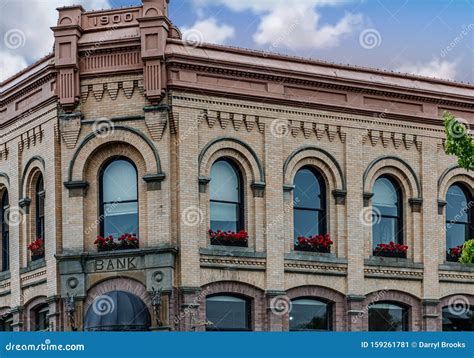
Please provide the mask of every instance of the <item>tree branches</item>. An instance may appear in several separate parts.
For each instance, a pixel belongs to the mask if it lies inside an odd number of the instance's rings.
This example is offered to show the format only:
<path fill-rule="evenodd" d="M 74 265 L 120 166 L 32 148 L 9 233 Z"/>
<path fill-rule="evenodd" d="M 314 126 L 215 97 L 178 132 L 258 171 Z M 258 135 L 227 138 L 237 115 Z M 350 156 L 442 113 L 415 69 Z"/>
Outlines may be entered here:
<path fill-rule="evenodd" d="M 469 132 L 469 124 L 463 120 L 455 118 L 455 116 L 448 112 L 444 112 L 443 117 L 446 135 L 445 152 L 450 155 L 456 155 L 458 158 L 458 164 L 459 166 L 468 170 L 474 170 L 474 141 Z"/>

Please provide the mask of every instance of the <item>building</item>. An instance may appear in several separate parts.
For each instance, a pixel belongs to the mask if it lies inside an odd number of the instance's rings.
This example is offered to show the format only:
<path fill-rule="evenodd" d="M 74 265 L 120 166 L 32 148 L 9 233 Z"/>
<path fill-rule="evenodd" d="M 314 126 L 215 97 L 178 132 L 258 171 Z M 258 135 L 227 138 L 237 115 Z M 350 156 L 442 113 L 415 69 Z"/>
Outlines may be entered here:
<path fill-rule="evenodd" d="M 214 45 L 184 42 L 178 29 L 168 20 L 166 0 L 143 0 L 143 6 L 90 12 L 79 6 L 58 8 L 58 23 L 54 27 L 55 51 L 1 84 L 0 103 L 0 186 L 2 202 L 2 248 L 0 282 L 1 330 L 231 330 L 280 331 L 306 329 L 346 331 L 375 330 L 403 330 L 420 331 L 473 329 L 474 291 L 474 267 L 453 262 L 449 251 L 473 236 L 474 175 L 456 166 L 456 159 L 444 154 L 441 114 L 447 109 L 474 126 L 474 89 L 471 85 Z M 397 252 L 379 252 L 376 245 L 392 241 L 404 246 Z M 246 233 L 212 236 L 209 229 Z M 299 236 L 330 235 L 310 241 Z"/>

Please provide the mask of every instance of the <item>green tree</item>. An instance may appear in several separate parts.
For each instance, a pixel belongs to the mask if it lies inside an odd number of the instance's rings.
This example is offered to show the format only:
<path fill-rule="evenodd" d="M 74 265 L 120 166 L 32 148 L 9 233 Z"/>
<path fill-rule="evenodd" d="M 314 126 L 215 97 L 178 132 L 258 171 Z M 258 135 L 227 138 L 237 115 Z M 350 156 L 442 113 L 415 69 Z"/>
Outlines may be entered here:
<path fill-rule="evenodd" d="M 474 170 L 474 141 L 470 134 L 469 124 L 461 119 L 457 119 L 454 115 L 448 112 L 444 112 L 443 116 L 446 135 L 445 152 L 449 155 L 456 155 L 458 158 L 458 164 L 459 166 L 468 170 Z"/>

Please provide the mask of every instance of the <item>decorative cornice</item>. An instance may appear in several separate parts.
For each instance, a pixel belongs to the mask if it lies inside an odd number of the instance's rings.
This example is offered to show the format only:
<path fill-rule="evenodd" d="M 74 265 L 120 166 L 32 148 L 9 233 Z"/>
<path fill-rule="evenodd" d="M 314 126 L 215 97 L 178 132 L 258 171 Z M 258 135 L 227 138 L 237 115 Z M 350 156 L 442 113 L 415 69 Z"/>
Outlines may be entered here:
<path fill-rule="evenodd" d="M 216 268 L 236 268 L 244 270 L 265 270 L 266 264 L 266 259 L 247 259 L 239 257 L 220 257 L 202 256 L 200 260 L 201 267 Z"/>
<path fill-rule="evenodd" d="M 423 271 L 412 271 L 381 268 L 365 268 L 364 273 L 366 277 L 382 278 L 386 278 L 391 279 L 396 278 L 401 280 L 405 279 L 414 280 L 423 280 Z"/>
<path fill-rule="evenodd" d="M 319 110 L 307 106 L 303 109 L 300 105 L 296 105 L 290 106 L 287 102 L 285 106 L 279 104 L 277 109 L 269 105 L 265 106 L 261 105 L 262 102 L 249 101 L 245 108 L 250 111 L 263 111 L 268 112 L 270 117 L 272 112 L 277 113 L 283 113 L 291 115 L 298 115 L 308 117 L 317 121 L 323 120 L 328 122 L 337 120 L 350 121 L 351 125 L 346 125 L 346 127 L 353 127 L 355 123 L 360 123 L 366 129 L 367 125 L 374 126 L 373 114 L 368 120 L 368 114 L 352 113 L 343 112 L 337 109 L 333 109 L 319 113 L 315 113 L 314 110 Z M 204 104 L 209 104 L 225 106 L 226 108 L 231 107 L 242 108 L 242 105 L 235 103 L 228 98 L 224 100 L 220 98 L 211 98 L 208 96 L 201 98 L 199 94 L 189 92 L 185 94 L 177 93 L 173 95 L 172 99 L 176 101 L 186 101 Z M 427 132 L 437 133 L 441 136 L 444 135 L 444 130 L 440 125 L 439 120 L 432 123 L 420 122 L 424 124 L 432 124 L 441 128 L 428 128 L 422 125 L 414 125 L 406 122 L 402 124 L 397 122 L 380 121 L 380 125 L 398 128 L 403 128 L 410 131 L 417 130 Z M 414 117 L 408 117 L 403 119 L 409 121 Z"/>
<path fill-rule="evenodd" d="M 340 275 L 344 276 L 347 275 L 347 267 L 345 266 L 328 265 L 322 264 L 316 264 L 300 262 L 285 262 L 284 267 L 286 272 L 308 272 L 325 274 L 330 275 Z"/>
<path fill-rule="evenodd" d="M 203 65 L 186 62 L 182 62 L 174 54 L 174 58 L 168 59 L 167 65 L 171 69 L 182 69 L 190 71 L 223 75 L 235 78 L 241 78 L 263 80 L 275 83 L 280 83 L 298 85 L 314 88 L 336 90 L 368 95 L 374 95 L 386 98 L 414 101 L 466 108 L 474 108 L 474 104 L 466 102 L 456 101 L 433 97 L 423 96 L 419 95 L 367 88 L 367 86 L 352 86 L 327 82 L 317 79 L 313 80 L 293 77 L 294 75 L 290 73 L 286 76 L 280 76 L 268 73 L 254 72 L 250 70 L 243 70 L 232 68 L 225 68 L 221 66 L 217 67 L 211 63 L 201 64 Z"/>

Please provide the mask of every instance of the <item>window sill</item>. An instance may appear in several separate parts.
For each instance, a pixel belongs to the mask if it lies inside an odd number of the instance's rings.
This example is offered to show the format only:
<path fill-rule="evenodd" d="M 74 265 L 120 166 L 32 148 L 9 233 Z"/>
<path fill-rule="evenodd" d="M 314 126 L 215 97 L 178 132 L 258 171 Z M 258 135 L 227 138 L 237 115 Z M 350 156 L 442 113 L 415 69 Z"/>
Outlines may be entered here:
<path fill-rule="evenodd" d="M 0 281 L 2 281 L 7 280 L 11 278 L 11 274 L 9 270 L 1 272 L 0 273 Z"/>
<path fill-rule="evenodd" d="M 347 260 L 343 258 L 337 258 L 335 253 L 330 253 L 313 252 L 301 251 L 293 251 L 293 252 L 285 254 L 285 260 L 300 261 L 305 261 L 322 262 L 340 264 L 347 264 Z"/>
<path fill-rule="evenodd" d="M 22 274 L 28 272 L 33 271 L 39 268 L 45 267 L 46 266 L 46 262 L 45 258 L 40 258 L 42 259 L 39 259 L 29 262 L 26 267 L 20 268 L 20 273 Z"/>
<path fill-rule="evenodd" d="M 447 261 L 440 265 L 439 266 L 439 270 L 446 271 L 453 271 L 470 272 L 474 272 L 474 264 L 465 264 L 457 262 L 451 262 Z"/>
<path fill-rule="evenodd" d="M 371 258 L 364 261 L 365 266 L 375 266 L 398 267 L 405 268 L 422 269 L 424 264 L 418 263 L 414 263 L 411 259 L 405 258 L 390 257 L 372 256 Z"/>
<path fill-rule="evenodd" d="M 217 256 L 244 257 L 255 258 L 266 258 L 266 254 L 263 252 L 255 252 L 253 248 L 232 246 L 222 246 L 212 245 L 205 248 L 200 248 L 200 255 Z"/>

